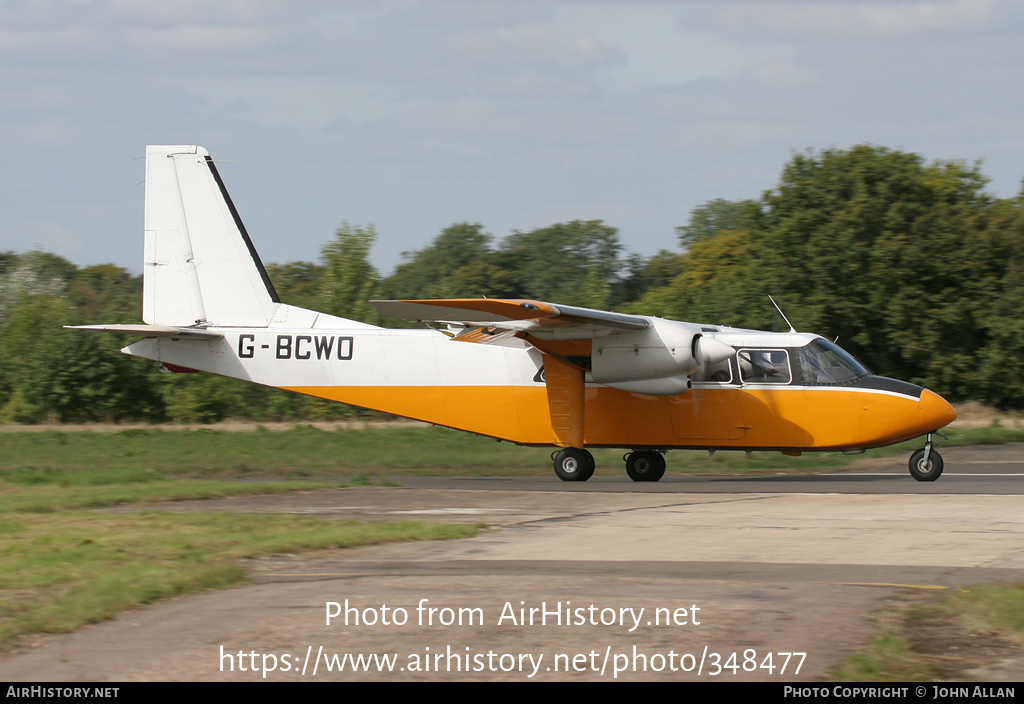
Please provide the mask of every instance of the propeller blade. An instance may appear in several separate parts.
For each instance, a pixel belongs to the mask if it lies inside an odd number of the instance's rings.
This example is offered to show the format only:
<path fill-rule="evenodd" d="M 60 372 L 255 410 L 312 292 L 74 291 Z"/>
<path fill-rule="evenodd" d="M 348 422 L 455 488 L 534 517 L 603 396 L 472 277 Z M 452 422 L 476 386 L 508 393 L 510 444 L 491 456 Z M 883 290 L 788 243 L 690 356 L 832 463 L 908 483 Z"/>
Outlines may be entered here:
<path fill-rule="evenodd" d="M 708 366 L 721 363 L 736 355 L 736 350 L 730 346 L 720 341 L 702 336 L 698 336 L 694 341 L 693 354 L 699 366 L 698 370 L 703 378 Z M 699 385 L 691 391 L 691 401 L 695 415 L 700 415 L 700 397 L 702 389 Z"/>
<path fill-rule="evenodd" d="M 696 344 L 695 356 L 698 362 L 701 366 L 717 364 L 731 358 L 736 355 L 736 350 L 726 343 L 713 339 L 701 336 L 697 339 Z"/>

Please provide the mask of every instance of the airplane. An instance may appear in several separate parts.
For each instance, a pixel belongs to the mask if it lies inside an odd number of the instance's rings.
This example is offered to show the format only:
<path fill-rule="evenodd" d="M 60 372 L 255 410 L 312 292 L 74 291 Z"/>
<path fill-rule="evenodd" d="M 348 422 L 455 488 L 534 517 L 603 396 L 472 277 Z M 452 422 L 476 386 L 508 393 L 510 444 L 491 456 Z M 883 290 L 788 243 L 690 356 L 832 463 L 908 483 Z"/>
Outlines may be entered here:
<path fill-rule="evenodd" d="M 280 300 L 208 152 L 200 146 L 148 146 L 146 152 L 143 324 L 72 326 L 78 329 L 143 336 L 122 352 L 159 362 L 170 371 L 205 371 L 529 446 L 553 446 L 554 473 L 563 481 L 587 481 L 596 471 L 590 448 L 623 448 L 626 473 L 634 481 L 659 481 L 666 471 L 665 452 L 675 449 L 778 451 L 791 456 L 813 451 L 858 452 L 925 436 L 925 446 L 910 457 L 909 472 L 918 481 L 936 481 L 944 469 L 933 435 L 956 418 L 955 410 L 938 394 L 911 383 L 875 375 L 853 356 L 820 335 L 797 332 L 765 332 L 590 309 L 534 300 L 486 299 L 372 301 L 382 315 L 440 325 L 444 328 L 388 329 L 285 304 Z"/>

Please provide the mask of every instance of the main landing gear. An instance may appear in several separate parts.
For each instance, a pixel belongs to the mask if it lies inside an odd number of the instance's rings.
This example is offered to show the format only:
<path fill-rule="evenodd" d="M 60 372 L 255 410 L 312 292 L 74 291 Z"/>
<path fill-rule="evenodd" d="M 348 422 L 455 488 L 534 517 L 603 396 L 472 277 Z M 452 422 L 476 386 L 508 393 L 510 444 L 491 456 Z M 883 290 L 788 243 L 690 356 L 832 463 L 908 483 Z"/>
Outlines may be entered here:
<path fill-rule="evenodd" d="M 937 444 L 932 438 L 933 433 L 929 433 L 927 437 L 926 446 L 912 454 L 909 463 L 909 472 L 915 480 L 922 482 L 937 480 L 943 471 L 943 461 L 941 455 L 933 448 Z M 934 433 L 942 438 L 941 442 L 945 441 L 947 437 L 939 433 Z"/>
<path fill-rule="evenodd" d="M 555 474 L 563 481 L 586 481 L 591 478 L 595 470 L 596 464 L 592 454 L 585 449 L 569 447 L 558 451 L 553 455 Z"/>
<path fill-rule="evenodd" d="M 591 453 L 585 449 L 569 447 L 559 450 L 552 455 L 556 475 L 563 481 L 587 481 L 594 474 L 596 463 Z M 624 456 L 628 476 L 634 481 L 657 482 L 665 475 L 666 463 L 663 455 L 655 450 L 641 450 L 629 453 Z"/>
<path fill-rule="evenodd" d="M 633 451 L 624 456 L 627 474 L 633 481 L 638 482 L 642 481 L 657 482 L 663 477 L 666 469 L 666 464 L 664 456 L 656 450 Z"/>

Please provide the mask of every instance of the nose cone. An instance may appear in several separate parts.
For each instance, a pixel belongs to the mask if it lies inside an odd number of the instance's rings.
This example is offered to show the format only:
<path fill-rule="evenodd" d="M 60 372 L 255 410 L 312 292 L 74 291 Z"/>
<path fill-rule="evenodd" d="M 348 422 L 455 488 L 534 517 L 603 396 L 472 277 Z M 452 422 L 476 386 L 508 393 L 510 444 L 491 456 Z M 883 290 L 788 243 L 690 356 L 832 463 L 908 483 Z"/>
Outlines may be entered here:
<path fill-rule="evenodd" d="M 957 418 L 957 414 L 950 404 L 940 396 L 929 390 L 925 389 L 921 392 L 920 401 L 920 419 L 922 432 L 932 432 L 947 425 Z"/>

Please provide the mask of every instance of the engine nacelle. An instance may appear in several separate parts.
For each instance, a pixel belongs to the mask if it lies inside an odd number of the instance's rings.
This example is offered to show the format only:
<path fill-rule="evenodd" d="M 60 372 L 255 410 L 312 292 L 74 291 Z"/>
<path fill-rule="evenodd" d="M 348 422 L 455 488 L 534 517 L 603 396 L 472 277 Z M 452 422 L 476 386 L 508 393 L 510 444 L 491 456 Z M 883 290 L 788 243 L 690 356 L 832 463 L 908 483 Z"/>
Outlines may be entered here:
<path fill-rule="evenodd" d="M 653 318 L 651 327 L 642 330 L 617 333 L 593 340 L 591 362 L 594 382 L 636 393 L 655 395 L 674 395 L 684 393 L 692 387 L 689 376 L 700 368 L 701 364 L 721 362 L 735 354 L 733 348 L 721 342 L 702 336 L 700 327 L 680 322 Z"/>
<path fill-rule="evenodd" d="M 608 386 L 633 393 L 658 396 L 665 395 L 678 395 L 688 392 L 692 387 L 692 382 L 687 376 L 680 377 L 667 377 L 645 380 L 617 382 L 606 384 Z"/>
<path fill-rule="evenodd" d="M 684 323 L 652 318 L 652 325 L 645 329 L 611 334 L 603 338 L 594 339 L 592 345 L 592 371 L 594 380 L 599 383 L 610 384 L 617 382 L 645 380 L 667 377 L 688 376 L 700 366 L 694 356 L 693 342 L 700 334 L 699 328 Z"/>

